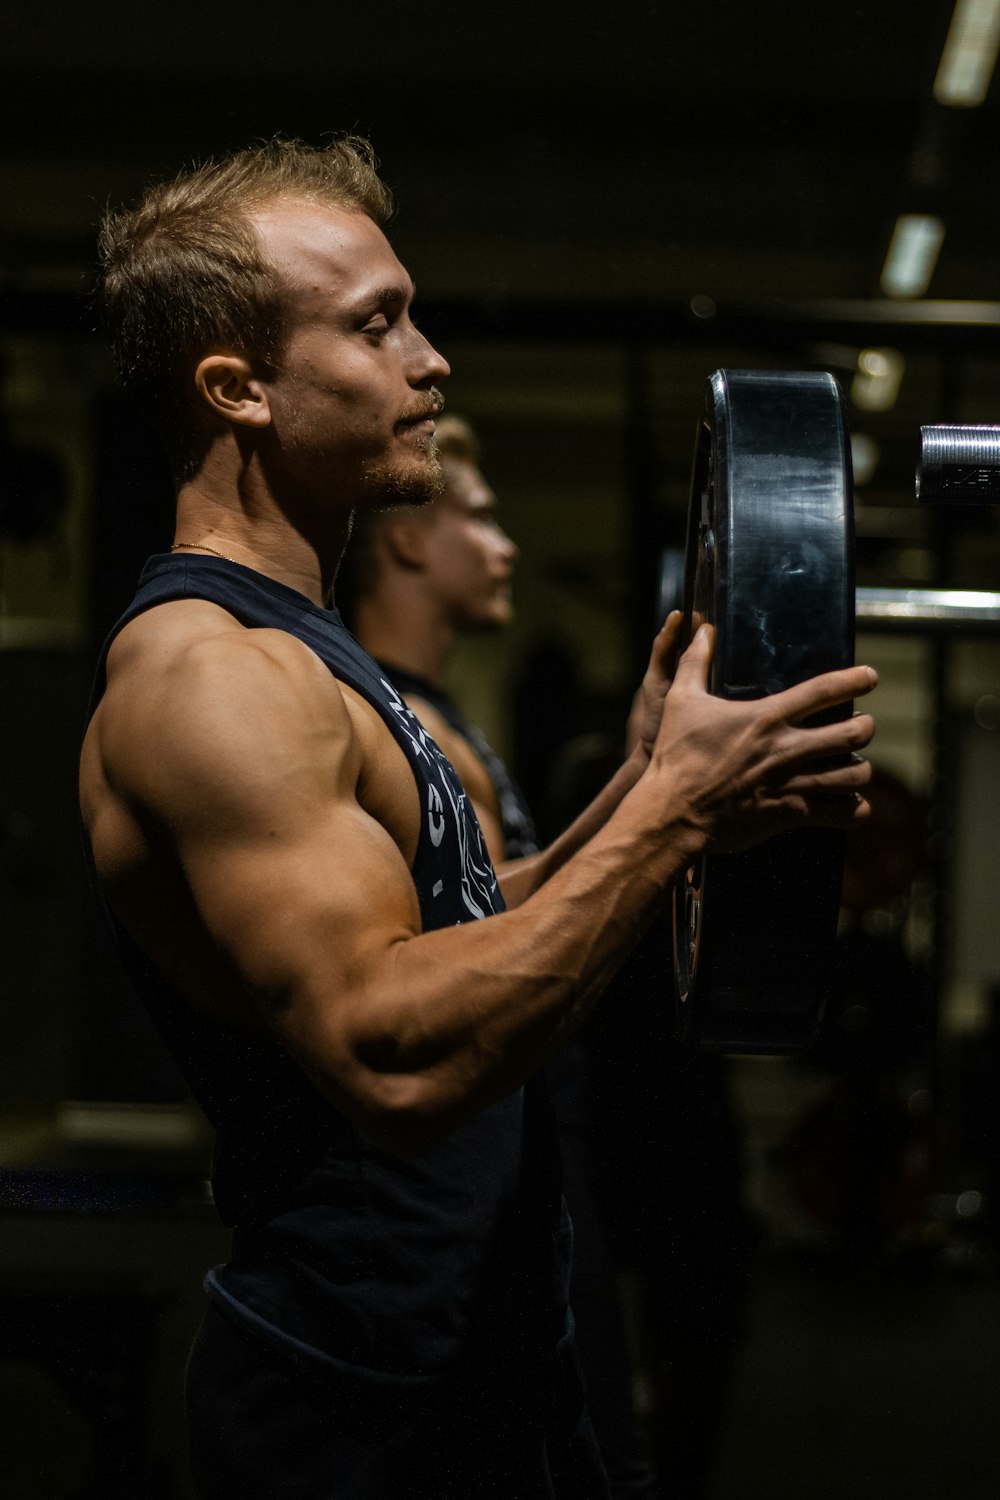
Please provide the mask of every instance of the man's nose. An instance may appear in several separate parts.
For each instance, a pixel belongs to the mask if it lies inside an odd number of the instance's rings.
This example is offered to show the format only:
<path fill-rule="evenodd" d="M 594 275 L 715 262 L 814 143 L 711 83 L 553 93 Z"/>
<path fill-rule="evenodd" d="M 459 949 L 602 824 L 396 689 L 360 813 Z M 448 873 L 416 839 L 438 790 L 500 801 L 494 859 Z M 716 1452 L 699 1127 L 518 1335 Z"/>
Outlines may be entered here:
<path fill-rule="evenodd" d="M 414 371 L 413 384 L 433 383 L 450 375 L 450 366 L 418 329 L 412 329 L 415 342 L 412 365 Z"/>

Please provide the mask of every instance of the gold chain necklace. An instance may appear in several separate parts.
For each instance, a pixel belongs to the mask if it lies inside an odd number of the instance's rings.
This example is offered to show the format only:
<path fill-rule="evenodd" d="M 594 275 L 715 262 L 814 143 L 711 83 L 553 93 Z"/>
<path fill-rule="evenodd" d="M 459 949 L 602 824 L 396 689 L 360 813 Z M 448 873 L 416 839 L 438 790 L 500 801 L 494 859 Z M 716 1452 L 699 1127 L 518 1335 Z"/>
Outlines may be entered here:
<path fill-rule="evenodd" d="M 172 552 L 181 548 L 196 548 L 210 553 L 218 557 L 223 560 L 238 564 L 236 559 L 223 554 L 216 549 L 206 544 L 198 543 L 189 543 L 182 540 L 171 545 L 170 550 Z"/>

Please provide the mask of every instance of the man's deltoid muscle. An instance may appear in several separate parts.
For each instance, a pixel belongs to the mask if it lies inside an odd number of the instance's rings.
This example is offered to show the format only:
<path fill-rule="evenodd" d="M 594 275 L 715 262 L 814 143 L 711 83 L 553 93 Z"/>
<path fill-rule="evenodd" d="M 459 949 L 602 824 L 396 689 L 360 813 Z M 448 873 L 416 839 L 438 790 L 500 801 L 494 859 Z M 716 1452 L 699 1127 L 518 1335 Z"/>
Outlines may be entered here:
<path fill-rule="evenodd" d="M 657 636 L 644 682 L 640 737 L 630 758 L 565 837 L 492 887 L 463 787 L 432 757 L 328 602 L 354 513 L 393 503 L 423 506 L 441 487 L 433 430 L 449 366 L 412 322 L 413 284 L 381 230 L 391 205 L 366 144 L 346 137 L 321 150 L 281 142 L 254 148 L 150 189 L 136 208 L 108 217 L 101 235 L 101 305 L 124 380 L 164 435 L 178 485 L 173 548 L 150 563 L 101 660 L 81 762 L 81 803 L 93 876 L 128 971 L 218 1132 L 216 1199 L 234 1231 L 231 1258 L 208 1276 L 209 1305 L 188 1369 L 194 1471 L 203 1497 L 434 1497 L 600 1495 L 606 1490 L 572 1368 L 556 1156 L 532 1079 L 590 1008 L 677 878 L 704 848 L 737 848 L 804 821 L 845 827 L 864 816 L 870 717 L 806 729 L 810 716 L 869 691 L 875 675 L 864 667 L 829 675 L 758 703 L 723 703 L 706 692 L 712 633 L 703 630 L 672 672 L 676 621 Z M 445 827 L 423 815 L 434 787 Z"/>

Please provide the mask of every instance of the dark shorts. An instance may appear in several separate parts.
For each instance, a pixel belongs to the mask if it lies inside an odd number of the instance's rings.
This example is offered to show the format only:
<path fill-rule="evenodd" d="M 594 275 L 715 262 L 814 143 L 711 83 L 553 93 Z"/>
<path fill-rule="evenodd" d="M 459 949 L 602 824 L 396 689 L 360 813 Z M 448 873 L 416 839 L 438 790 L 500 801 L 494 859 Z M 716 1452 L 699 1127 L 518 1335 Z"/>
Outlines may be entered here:
<path fill-rule="evenodd" d="M 192 1467 L 202 1500 L 608 1500 L 607 1481 L 589 1424 L 574 1354 L 568 1352 L 555 1367 L 545 1395 L 530 1400 L 525 1382 L 478 1381 L 468 1376 L 452 1388 L 421 1395 L 401 1394 L 376 1387 L 362 1393 L 277 1357 L 211 1306 L 194 1343 L 188 1367 L 186 1394 L 192 1449 Z"/>

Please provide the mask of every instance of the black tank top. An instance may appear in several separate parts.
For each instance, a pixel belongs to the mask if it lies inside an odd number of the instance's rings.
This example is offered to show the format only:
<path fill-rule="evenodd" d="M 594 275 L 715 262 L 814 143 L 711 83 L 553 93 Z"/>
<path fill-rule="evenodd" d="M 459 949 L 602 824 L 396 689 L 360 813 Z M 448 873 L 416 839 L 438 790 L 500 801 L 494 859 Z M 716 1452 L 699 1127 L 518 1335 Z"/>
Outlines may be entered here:
<path fill-rule="evenodd" d="M 496 791 L 499 806 L 505 856 L 509 860 L 519 859 L 538 852 L 537 834 L 532 816 L 522 793 L 502 760 L 478 727 L 467 720 L 450 694 L 404 668 L 379 661 L 378 665 L 400 694 L 421 697 L 432 705 L 452 728 L 467 741 L 483 763 Z"/>
<path fill-rule="evenodd" d="M 207 1277 L 208 1295 L 252 1334 L 349 1382 L 420 1386 L 474 1366 L 480 1380 L 491 1366 L 506 1379 L 545 1363 L 566 1331 L 567 1228 L 560 1197 L 558 1157 L 547 1101 L 534 1083 L 492 1106 L 419 1158 L 403 1160 L 368 1143 L 314 1088 L 278 1045 L 194 1009 L 171 991 L 104 902 L 87 848 L 91 879 L 125 968 L 217 1135 L 212 1184 L 219 1213 L 234 1230 L 232 1258 Z M 195 598 L 217 603 L 248 628 L 280 628 L 303 642 L 379 713 L 410 763 L 424 809 L 413 876 L 425 931 L 487 917 L 504 907 L 480 831 L 456 774 L 380 669 L 348 632 L 336 611 L 314 605 L 299 593 L 257 572 L 216 558 L 161 555 L 146 563 L 135 598 L 110 635 L 99 661 L 92 708 L 104 692 L 106 652 L 122 627 L 139 614 L 170 599 Z"/>

